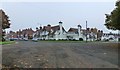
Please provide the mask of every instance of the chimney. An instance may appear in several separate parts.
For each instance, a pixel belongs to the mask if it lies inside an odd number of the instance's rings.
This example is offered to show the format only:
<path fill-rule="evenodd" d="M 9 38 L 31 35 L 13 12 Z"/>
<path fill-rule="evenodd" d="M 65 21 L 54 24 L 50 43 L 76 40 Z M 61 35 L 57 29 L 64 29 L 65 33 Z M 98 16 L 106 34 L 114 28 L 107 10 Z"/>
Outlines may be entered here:
<path fill-rule="evenodd" d="M 60 21 L 59 24 L 60 30 L 60 34 L 61 36 L 63 32 L 62 27 L 62 23 L 64 23 Z"/>
<path fill-rule="evenodd" d="M 49 23 L 47 26 L 51 27 L 51 25 Z"/>
<path fill-rule="evenodd" d="M 49 24 L 46 26 L 48 27 L 48 31 L 51 32 L 51 25 Z"/>
<path fill-rule="evenodd" d="M 40 30 L 42 30 L 42 27 L 40 25 Z"/>
<path fill-rule="evenodd" d="M 82 25 L 78 25 L 78 35 L 80 39 L 81 35 L 81 31 L 80 33 L 82 27 L 80 26 Z"/>

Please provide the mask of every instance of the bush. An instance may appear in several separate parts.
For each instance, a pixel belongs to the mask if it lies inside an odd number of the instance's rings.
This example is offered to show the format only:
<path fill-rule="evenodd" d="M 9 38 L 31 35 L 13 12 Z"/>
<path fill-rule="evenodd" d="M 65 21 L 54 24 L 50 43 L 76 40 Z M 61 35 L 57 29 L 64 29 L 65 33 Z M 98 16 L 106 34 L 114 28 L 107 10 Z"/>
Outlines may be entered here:
<path fill-rule="evenodd" d="M 120 38 L 118 38 L 119 43 L 120 42 Z"/>
<path fill-rule="evenodd" d="M 76 39 L 74 39 L 71 41 L 76 41 Z"/>
<path fill-rule="evenodd" d="M 74 39 L 69 39 L 71 41 Z"/>
<path fill-rule="evenodd" d="M 83 41 L 83 38 L 79 38 L 79 41 Z"/>
<path fill-rule="evenodd" d="M 108 39 L 103 40 L 106 42 L 110 40 Z"/>

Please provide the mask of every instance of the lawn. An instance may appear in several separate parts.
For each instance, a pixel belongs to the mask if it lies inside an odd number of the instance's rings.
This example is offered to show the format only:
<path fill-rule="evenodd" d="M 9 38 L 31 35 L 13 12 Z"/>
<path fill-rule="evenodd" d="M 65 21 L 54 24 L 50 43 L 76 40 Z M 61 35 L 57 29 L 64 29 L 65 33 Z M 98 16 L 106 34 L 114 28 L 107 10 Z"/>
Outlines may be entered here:
<path fill-rule="evenodd" d="M 13 41 L 6 41 L 4 42 L 0 42 L 0 45 L 9 44 L 11 44 L 15 42 Z"/>
<path fill-rule="evenodd" d="M 38 40 L 41 41 L 45 41 L 58 42 L 87 42 L 85 41 L 75 40 Z M 100 42 L 98 41 L 86 41 L 88 42 Z"/>

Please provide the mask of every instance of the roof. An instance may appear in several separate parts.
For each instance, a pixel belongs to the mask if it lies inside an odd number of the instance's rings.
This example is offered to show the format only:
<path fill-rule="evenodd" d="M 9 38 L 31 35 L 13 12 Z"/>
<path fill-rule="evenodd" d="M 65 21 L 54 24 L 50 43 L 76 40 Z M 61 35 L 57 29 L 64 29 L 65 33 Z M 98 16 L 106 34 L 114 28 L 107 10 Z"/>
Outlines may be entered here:
<path fill-rule="evenodd" d="M 70 32 L 78 33 L 78 29 L 76 28 L 71 28 L 67 31 Z"/>
<path fill-rule="evenodd" d="M 69 32 L 78 33 L 78 29 L 76 28 L 71 28 L 67 31 Z M 87 33 L 92 33 L 90 32 L 96 33 L 96 30 L 92 30 L 94 31 L 90 30 L 93 28 L 89 29 L 88 28 Z M 81 29 L 83 35 L 87 34 L 86 33 L 86 29 Z"/>
<path fill-rule="evenodd" d="M 42 30 L 43 31 L 48 31 L 48 33 L 51 29 L 51 27 L 49 26 L 44 26 Z"/>
<path fill-rule="evenodd" d="M 60 26 L 58 25 L 54 26 L 50 27 L 52 26 L 44 26 L 42 30 L 43 31 L 48 31 L 50 36 L 52 34 L 53 35 L 56 31 L 60 30 Z M 62 26 L 63 31 L 65 31 L 65 30 Z M 51 32 L 51 30 L 52 30 L 52 31 Z"/>

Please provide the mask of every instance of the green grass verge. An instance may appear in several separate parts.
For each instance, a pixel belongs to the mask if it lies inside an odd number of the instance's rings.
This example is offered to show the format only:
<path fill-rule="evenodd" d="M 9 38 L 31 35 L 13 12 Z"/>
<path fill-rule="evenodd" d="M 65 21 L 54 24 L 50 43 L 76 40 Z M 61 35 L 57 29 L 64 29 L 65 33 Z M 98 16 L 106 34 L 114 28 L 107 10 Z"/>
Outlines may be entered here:
<path fill-rule="evenodd" d="M 68 42 L 73 43 L 78 43 L 78 42 L 82 43 L 86 43 L 86 41 L 71 41 L 67 40 L 69 41 L 65 40 L 40 40 L 37 42 L 59 42 L 70 43 Z M 89 40 L 89 42 L 90 42 L 90 41 Z"/>
<path fill-rule="evenodd" d="M 14 41 L 7 41 L 3 42 L 0 42 L 0 45 L 11 44 L 16 42 Z"/>

